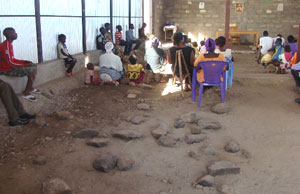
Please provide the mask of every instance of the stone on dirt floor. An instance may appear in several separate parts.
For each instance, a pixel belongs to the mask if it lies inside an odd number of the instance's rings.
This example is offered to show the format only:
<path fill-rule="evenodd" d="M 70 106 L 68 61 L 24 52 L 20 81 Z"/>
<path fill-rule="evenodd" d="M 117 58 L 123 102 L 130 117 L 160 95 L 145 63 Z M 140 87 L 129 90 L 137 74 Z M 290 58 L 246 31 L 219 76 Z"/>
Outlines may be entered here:
<path fill-rule="evenodd" d="M 129 82 L 128 84 L 131 86 L 135 87 L 137 85 L 133 82 Z"/>
<path fill-rule="evenodd" d="M 217 161 L 212 164 L 208 167 L 208 173 L 213 176 L 221 175 L 232 174 L 239 174 L 240 172 L 240 168 L 233 163 L 229 161 L 225 161 L 226 160 L 222 161 Z"/>
<path fill-rule="evenodd" d="M 45 165 L 47 162 L 47 158 L 44 156 L 40 156 L 36 157 L 33 161 L 33 164 L 40 165 Z"/>
<path fill-rule="evenodd" d="M 77 132 L 72 136 L 75 138 L 93 138 L 98 136 L 99 134 L 99 132 L 95 130 L 91 129 L 84 129 L 82 130 L 81 130 Z"/>
<path fill-rule="evenodd" d="M 218 153 L 215 147 L 211 144 L 208 145 L 200 148 L 202 153 L 203 154 L 207 156 L 217 156 L 218 154 Z"/>
<path fill-rule="evenodd" d="M 234 190 L 228 186 L 226 185 L 221 185 L 221 186 L 217 188 L 218 192 L 221 194 L 235 194 Z"/>
<path fill-rule="evenodd" d="M 97 170 L 97 171 L 106 172 L 106 173 L 113 169 L 117 164 L 118 157 L 115 155 L 111 153 L 105 153 L 98 157 L 97 157 L 93 163 L 93 168 Z"/>
<path fill-rule="evenodd" d="M 168 126 L 166 124 L 162 124 L 161 122 L 157 128 L 151 131 L 152 136 L 157 139 L 161 137 L 162 136 L 167 135 L 168 131 Z"/>
<path fill-rule="evenodd" d="M 230 110 L 230 108 L 228 104 L 224 103 L 220 103 L 218 104 L 217 104 L 211 108 L 211 110 L 213 113 L 220 114 L 228 113 Z"/>
<path fill-rule="evenodd" d="M 199 143 L 207 139 L 207 135 L 201 134 L 197 135 L 188 135 L 185 137 L 185 141 L 188 145 L 189 144 Z"/>
<path fill-rule="evenodd" d="M 146 119 L 142 116 L 134 116 L 134 117 L 130 119 L 132 120 L 130 120 L 132 124 L 138 125 L 144 122 L 145 120 Z"/>
<path fill-rule="evenodd" d="M 266 71 L 269 73 L 275 73 L 276 69 L 276 67 L 272 64 L 266 66 Z"/>
<path fill-rule="evenodd" d="M 196 183 L 197 184 L 198 184 L 205 187 L 213 187 L 215 184 L 215 180 L 213 176 L 209 175 L 205 175 L 204 177 L 198 179 Z"/>
<path fill-rule="evenodd" d="M 138 131 L 132 130 L 122 130 L 115 132 L 113 135 L 114 137 L 122 139 L 127 140 L 137 139 L 142 137 L 142 133 Z"/>
<path fill-rule="evenodd" d="M 88 140 L 86 143 L 87 145 L 99 148 L 104 147 L 106 147 L 108 144 L 108 139 L 106 138 L 93 138 L 95 139 Z"/>
<path fill-rule="evenodd" d="M 225 151 L 232 153 L 235 153 L 240 151 L 240 144 L 237 142 L 233 140 L 229 142 L 225 145 L 225 148 L 224 146 Z"/>
<path fill-rule="evenodd" d="M 127 97 L 129 99 L 134 99 L 138 96 L 135 94 L 128 94 Z"/>
<path fill-rule="evenodd" d="M 38 126 L 39 127 L 46 127 L 47 125 L 47 123 L 44 117 L 38 117 L 34 120 L 34 124 Z"/>
<path fill-rule="evenodd" d="M 251 159 L 252 157 L 251 153 L 244 149 L 241 149 L 241 154 L 247 159 Z"/>
<path fill-rule="evenodd" d="M 222 128 L 222 126 L 220 122 L 216 120 L 209 118 L 201 118 L 200 120 L 199 118 L 197 125 L 202 129 L 208 130 L 209 129 L 217 130 Z"/>
<path fill-rule="evenodd" d="M 197 126 L 191 126 L 190 129 L 191 133 L 196 135 L 197 134 L 201 134 L 202 132 L 201 128 Z"/>
<path fill-rule="evenodd" d="M 127 94 L 132 94 L 141 95 L 143 92 L 139 90 L 137 90 L 129 89 L 128 91 L 127 89 Z"/>
<path fill-rule="evenodd" d="M 57 112 L 57 116 L 59 120 L 65 120 L 72 119 L 74 116 L 68 111 L 59 111 L 61 112 Z"/>
<path fill-rule="evenodd" d="M 187 113 L 180 116 L 180 117 L 184 122 L 189 123 L 196 123 L 197 119 L 197 117 L 196 112 L 189 112 L 191 113 Z"/>
<path fill-rule="evenodd" d="M 154 87 L 153 86 L 146 84 L 143 83 L 135 85 L 137 86 L 144 89 L 154 89 Z"/>
<path fill-rule="evenodd" d="M 124 157 L 120 157 L 122 158 L 119 158 L 117 162 L 117 166 L 120 171 L 127 171 L 133 168 L 135 164 L 135 161 L 131 159 Z"/>
<path fill-rule="evenodd" d="M 150 109 L 150 105 L 143 103 L 139 104 L 137 106 L 138 111 L 139 110 L 149 110 Z"/>
<path fill-rule="evenodd" d="M 160 145 L 166 147 L 172 147 L 176 146 L 176 145 L 179 140 L 178 138 L 170 136 L 164 135 L 162 136 L 158 139 L 159 146 Z"/>
<path fill-rule="evenodd" d="M 42 184 L 41 190 L 41 194 L 70 194 L 72 193 L 71 189 L 65 182 L 65 181 L 59 178 L 53 178 L 55 179 L 51 179 L 43 183 Z"/>
<path fill-rule="evenodd" d="M 185 124 L 185 122 L 183 120 L 179 119 L 180 120 L 176 120 L 174 124 L 174 127 L 177 128 L 184 128 Z"/>

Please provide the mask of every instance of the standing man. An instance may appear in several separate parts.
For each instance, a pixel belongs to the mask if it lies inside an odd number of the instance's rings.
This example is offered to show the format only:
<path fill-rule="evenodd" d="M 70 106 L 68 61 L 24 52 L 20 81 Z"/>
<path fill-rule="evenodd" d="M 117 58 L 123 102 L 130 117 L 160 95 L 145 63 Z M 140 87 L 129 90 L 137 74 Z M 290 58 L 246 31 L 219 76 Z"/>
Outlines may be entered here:
<path fill-rule="evenodd" d="M 6 40 L 0 44 L 0 74 L 8 76 L 22 77 L 27 76 L 28 78 L 27 84 L 24 92 L 23 93 L 23 98 L 30 101 L 36 101 L 36 98 L 31 94 L 34 93 L 40 93 L 39 89 L 34 89 L 33 87 L 33 83 L 35 79 L 37 71 L 37 67 L 32 62 L 23 60 L 19 60 L 14 58 L 13 45 L 12 46 L 13 41 L 17 39 L 17 34 L 13 28 L 9 27 L 5 29 L 4 28 L 3 34 L 6 38 Z"/>
<path fill-rule="evenodd" d="M 9 125 L 11 126 L 24 125 L 28 124 L 30 119 L 34 119 L 37 115 L 31 115 L 27 113 L 24 109 L 22 104 L 16 95 L 14 91 L 10 85 L 0 79 L 0 97 L 5 108 L 6 109 L 9 121 Z"/>
<path fill-rule="evenodd" d="M 136 44 L 133 50 L 137 50 L 140 46 L 141 45 L 141 41 L 136 39 L 133 34 L 134 25 L 132 24 L 129 25 L 129 30 L 126 31 L 126 41 L 128 45 L 128 48 L 126 52 L 126 49 L 124 54 L 126 55 L 130 55 L 130 53 L 132 49 L 132 44 L 136 43 L 134 44 Z"/>

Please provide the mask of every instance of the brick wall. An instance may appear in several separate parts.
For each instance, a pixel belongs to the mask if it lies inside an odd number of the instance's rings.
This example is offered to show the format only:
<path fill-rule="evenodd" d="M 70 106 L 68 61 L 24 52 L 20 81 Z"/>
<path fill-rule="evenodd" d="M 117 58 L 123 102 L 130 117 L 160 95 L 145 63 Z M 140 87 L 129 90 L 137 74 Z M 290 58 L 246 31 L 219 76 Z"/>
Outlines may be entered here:
<path fill-rule="evenodd" d="M 152 4 L 153 6 L 153 21 L 152 19 L 153 25 L 153 33 L 158 37 L 162 38 L 163 34 L 163 30 L 162 32 L 163 27 L 165 24 L 166 23 L 164 15 L 164 0 L 153 0 Z"/>
<path fill-rule="evenodd" d="M 215 38 L 215 32 L 219 29 L 224 29 L 225 17 L 225 0 L 163 0 L 165 1 L 153 0 L 159 2 L 159 4 L 154 3 L 154 17 L 163 19 L 155 20 L 154 28 L 157 35 L 162 35 L 155 27 L 161 27 L 166 23 L 171 21 L 177 24 L 179 31 L 184 32 L 198 39 L 204 37 L 211 37 Z M 300 0 L 274 0 L 270 1 L 258 0 L 244 0 L 244 8 L 243 13 L 235 13 L 235 1 L 231 0 L 231 19 L 230 24 L 236 24 L 239 30 L 251 30 L 259 31 L 261 36 L 264 30 L 268 30 L 270 35 L 274 36 L 279 33 L 286 37 L 291 34 L 295 36 L 297 35 L 298 29 L 295 25 L 297 25 L 300 18 Z M 241 37 L 243 42 L 252 42 L 252 37 L 246 35 Z M 277 7 L 279 3 L 283 3 L 283 11 L 277 11 Z M 199 2 L 205 2 L 205 7 L 203 10 L 199 9 Z"/>

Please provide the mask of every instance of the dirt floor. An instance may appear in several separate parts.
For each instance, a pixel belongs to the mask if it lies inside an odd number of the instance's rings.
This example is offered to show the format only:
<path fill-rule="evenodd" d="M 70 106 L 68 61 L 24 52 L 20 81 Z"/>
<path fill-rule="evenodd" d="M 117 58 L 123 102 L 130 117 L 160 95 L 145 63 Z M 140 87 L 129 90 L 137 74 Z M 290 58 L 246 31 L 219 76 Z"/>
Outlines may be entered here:
<path fill-rule="evenodd" d="M 66 120 L 58 120 L 55 113 L 38 116 L 46 119 L 47 127 L 39 127 L 33 122 L 23 127 L 8 127 L 5 120 L 1 122 L 0 139 L 0 194 L 39 194 L 42 183 L 51 178 L 61 178 L 71 187 L 74 194 L 180 194 L 219 193 L 220 188 L 227 188 L 222 193 L 233 194 L 300 194 L 300 188 L 300 140 L 299 119 L 300 107 L 293 101 L 298 96 L 293 79 L 289 74 L 282 75 L 268 74 L 261 66 L 256 64 L 254 54 L 235 54 L 235 72 L 233 86 L 227 91 L 226 102 L 231 108 L 231 112 L 221 115 L 214 114 L 210 111 L 211 107 L 220 102 L 220 91 L 214 88 L 206 91 L 204 95 L 201 109 L 197 108 L 196 103 L 192 102 L 191 93 L 187 93 L 182 98 L 179 92 L 162 96 L 162 92 L 166 87 L 166 83 L 156 84 L 154 89 L 143 89 L 126 85 L 114 86 L 84 86 L 72 91 L 62 98 L 56 111 L 65 110 L 71 112 L 74 117 Z M 200 117 L 213 118 L 219 120 L 223 128 L 219 130 L 205 130 L 208 139 L 203 142 L 189 145 L 184 142 L 184 136 L 190 133 L 190 124 L 178 129 L 173 127 L 175 121 L 180 115 L 194 111 Z M 241 168 L 240 174 L 219 176 L 215 178 L 216 186 L 212 188 L 195 188 L 192 184 L 200 177 L 207 174 L 207 166 L 217 160 L 229 160 Z M 133 169 L 126 171 L 113 170 L 108 173 L 104 173 L 94 170 L 92 164 L 96 157 L 106 152 L 110 152 L 120 156 L 132 157 L 136 164 Z M 159 121 L 170 125 L 170 134 L 178 137 L 182 140 L 173 148 L 160 146 L 152 136 L 151 131 Z M 86 139 L 73 138 L 72 134 L 86 128 L 95 129 L 99 131 L 101 135 L 109 139 L 109 146 L 102 148 L 94 148 L 86 145 Z M 126 141 L 112 137 L 112 133 L 124 129 L 134 129 L 143 133 L 143 137 L 136 140 Z M 229 140 L 234 140 L 240 143 L 242 151 L 235 153 L 228 153 L 224 150 L 224 146 Z M 142 115 L 147 119 L 139 125 L 134 125 L 126 121 L 126 116 Z M 127 99 L 127 89 L 141 90 L 142 94 L 135 99 Z M 37 165 L 32 162 L 37 156 L 44 156 L 48 159 L 46 165 Z M 151 105 L 151 109 L 147 111 L 137 110 L 136 106 L 140 101 Z M 216 152 L 212 155 L 206 155 L 200 150 L 207 146 Z M 192 158 L 188 152 L 195 152 Z"/>

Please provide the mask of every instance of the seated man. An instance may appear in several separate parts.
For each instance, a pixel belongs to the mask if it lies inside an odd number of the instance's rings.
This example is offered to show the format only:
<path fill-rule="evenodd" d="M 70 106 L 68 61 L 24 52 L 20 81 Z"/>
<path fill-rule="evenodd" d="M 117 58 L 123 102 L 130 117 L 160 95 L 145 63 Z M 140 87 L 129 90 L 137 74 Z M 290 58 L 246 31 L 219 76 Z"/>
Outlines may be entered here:
<path fill-rule="evenodd" d="M 25 90 L 23 94 L 23 98 L 30 101 L 36 101 L 36 98 L 31 94 L 34 93 L 40 93 L 39 90 L 33 88 L 33 83 L 35 79 L 37 71 L 37 67 L 32 62 L 28 61 L 15 59 L 14 56 L 12 42 L 17 39 L 17 34 L 13 28 L 8 28 L 4 29 L 3 34 L 6 38 L 6 40 L 0 44 L 0 74 L 8 76 L 13 76 L 20 77 L 27 76 L 28 78 L 27 84 Z"/>
<path fill-rule="evenodd" d="M 106 34 L 105 35 L 107 39 L 109 42 L 113 42 L 112 38 L 111 29 L 111 24 L 109 23 L 105 23 L 104 26 L 105 26 Z"/>
<path fill-rule="evenodd" d="M 105 45 L 108 41 L 106 35 L 106 30 L 103 26 L 102 28 L 101 26 L 100 31 L 101 34 L 96 37 L 96 45 L 98 50 L 101 50 L 105 52 Z"/>
<path fill-rule="evenodd" d="M 136 44 L 133 50 L 137 50 L 140 46 L 142 42 L 141 41 L 136 39 L 133 34 L 134 25 L 132 24 L 129 25 L 129 30 L 126 31 L 126 40 L 128 47 L 127 45 L 127 50 L 125 50 L 124 54 L 127 55 L 129 55 L 132 49 L 132 44 L 136 43 L 134 44 Z"/>
<path fill-rule="evenodd" d="M 123 70 L 123 65 L 121 61 L 121 58 L 113 53 L 112 51 L 114 47 L 113 43 L 111 42 L 109 42 L 105 44 L 106 53 L 101 55 L 100 55 L 99 59 L 100 73 L 100 78 L 103 83 L 112 83 L 116 85 L 117 87 L 119 84 L 119 79 L 120 81 L 124 73 Z"/>
<path fill-rule="evenodd" d="M 0 97 L 2 101 L 7 112 L 8 117 L 9 121 L 9 125 L 12 126 L 20 125 L 24 125 L 28 124 L 30 119 L 34 119 L 35 117 L 35 115 L 31 115 L 27 113 L 26 112 L 24 109 L 22 104 L 16 95 L 14 91 L 10 85 L 0 79 Z"/>
<path fill-rule="evenodd" d="M 273 46 L 273 38 L 269 37 L 268 35 L 268 31 L 264 31 L 263 33 L 263 37 L 261 37 L 259 41 L 259 45 L 258 48 L 260 48 L 260 52 L 258 58 L 258 64 L 262 56 L 265 56 L 263 55 L 267 54 L 268 50 L 270 50 Z"/>

